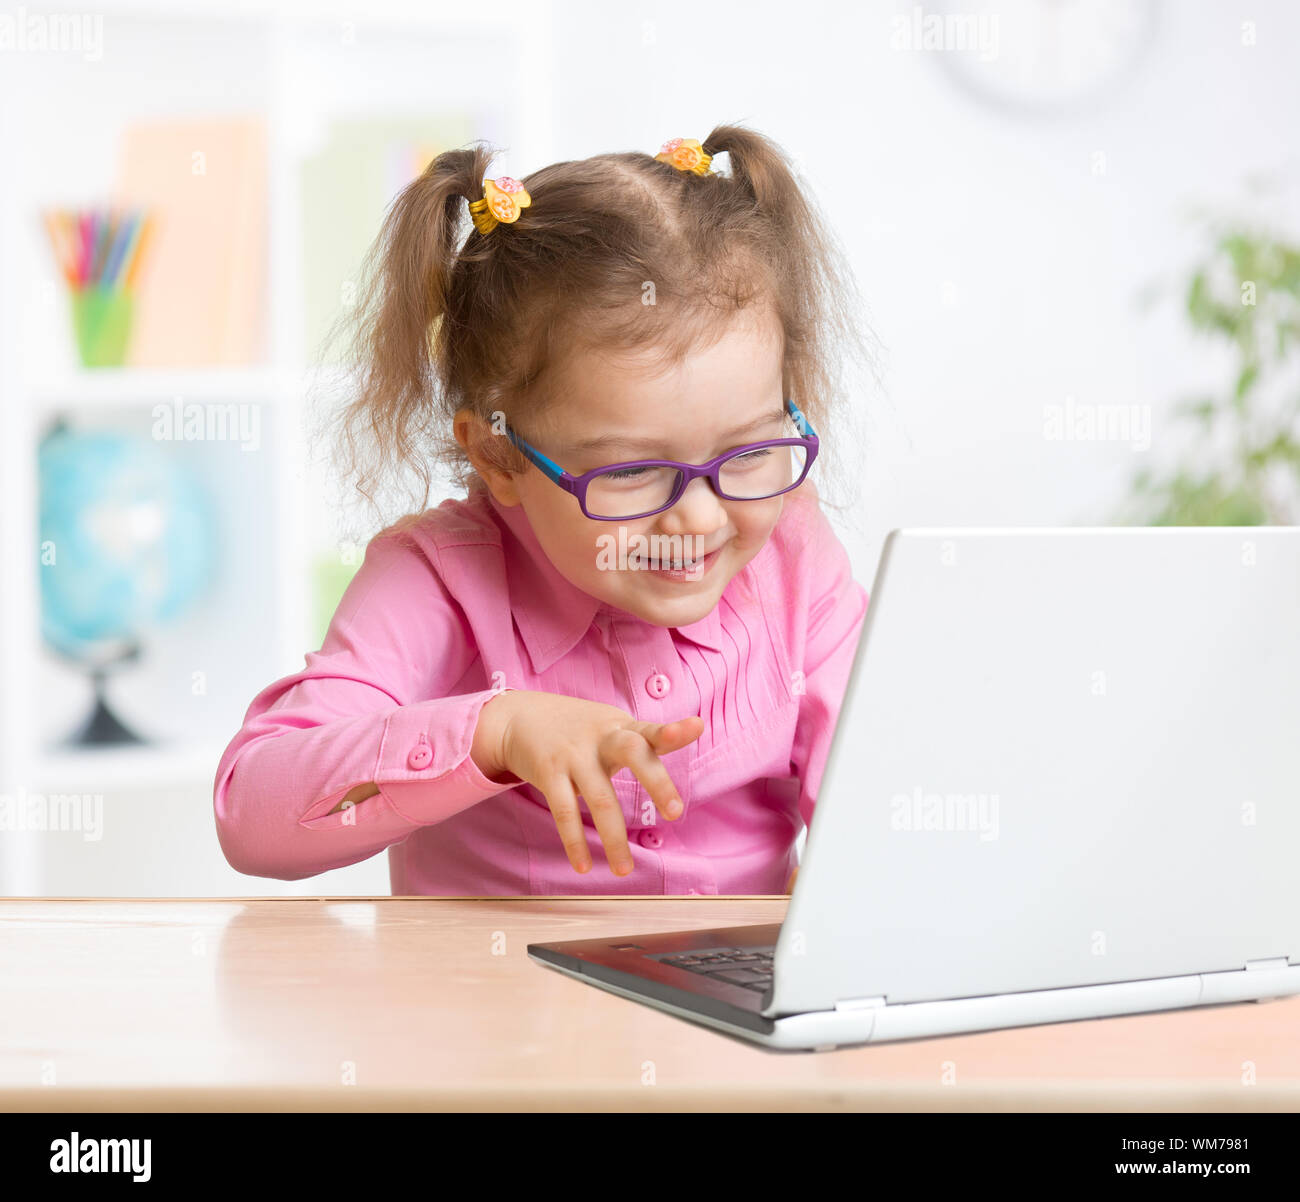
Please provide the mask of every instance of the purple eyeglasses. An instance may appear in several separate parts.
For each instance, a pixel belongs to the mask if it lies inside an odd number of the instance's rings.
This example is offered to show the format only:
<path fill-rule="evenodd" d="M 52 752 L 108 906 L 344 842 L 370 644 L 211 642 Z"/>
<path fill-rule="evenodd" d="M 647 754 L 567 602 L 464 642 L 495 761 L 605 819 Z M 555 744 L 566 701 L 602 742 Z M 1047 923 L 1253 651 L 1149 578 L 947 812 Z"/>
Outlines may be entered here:
<path fill-rule="evenodd" d="M 802 435 L 798 438 L 780 438 L 739 446 L 699 466 L 660 458 L 617 463 L 573 476 L 513 432 L 507 423 L 505 432 L 515 446 L 549 478 L 576 497 L 584 515 L 592 520 L 623 521 L 650 516 L 673 507 L 693 479 L 705 476 L 718 496 L 727 500 L 765 499 L 795 489 L 803 480 L 817 455 L 819 442 L 816 433 L 792 400 L 787 399 L 784 406 Z"/>

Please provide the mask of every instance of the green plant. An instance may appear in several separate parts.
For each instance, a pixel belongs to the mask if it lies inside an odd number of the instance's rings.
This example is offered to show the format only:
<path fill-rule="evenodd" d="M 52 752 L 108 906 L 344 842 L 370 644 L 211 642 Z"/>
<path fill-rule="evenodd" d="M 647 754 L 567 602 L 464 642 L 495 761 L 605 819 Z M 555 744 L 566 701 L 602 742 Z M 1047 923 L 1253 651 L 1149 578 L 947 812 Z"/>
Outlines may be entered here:
<path fill-rule="evenodd" d="M 1300 356 L 1300 248 L 1272 234 L 1201 216 L 1213 240 L 1210 252 L 1193 270 L 1185 286 L 1184 306 L 1192 326 L 1202 334 L 1229 344 L 1234 362 L 1227 389 L 1184 400 L 1175 407 L 1175 420 L 1189 441 L 1171 467 L 1137 470 L 1122 518 L 1133 525 L 1243 525 L 1292 524 L 1300 517 Z"/>

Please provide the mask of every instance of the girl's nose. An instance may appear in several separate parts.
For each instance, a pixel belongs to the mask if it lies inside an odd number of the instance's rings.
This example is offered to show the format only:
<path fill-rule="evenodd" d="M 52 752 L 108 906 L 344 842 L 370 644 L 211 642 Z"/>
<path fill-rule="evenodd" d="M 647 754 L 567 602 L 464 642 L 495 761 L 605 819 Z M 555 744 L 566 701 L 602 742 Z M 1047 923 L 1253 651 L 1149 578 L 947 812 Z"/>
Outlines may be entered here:
<path fill-rule="evenodd" d="M 690 482 L 683 494 L 673 506 L 660 515 L 660 522 L 666 534 L 695 534 L 706 535 L 726 525 L 728 517 L 723 500 L 714 492 L 708 479 L 701 476 Z"/>

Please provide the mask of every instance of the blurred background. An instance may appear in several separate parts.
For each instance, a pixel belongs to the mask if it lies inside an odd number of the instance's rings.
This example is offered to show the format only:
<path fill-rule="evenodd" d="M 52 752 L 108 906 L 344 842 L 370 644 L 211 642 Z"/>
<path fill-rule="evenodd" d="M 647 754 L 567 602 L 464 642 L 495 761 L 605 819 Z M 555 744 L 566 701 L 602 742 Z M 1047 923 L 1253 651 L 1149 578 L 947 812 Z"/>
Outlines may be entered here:
<path fill-rule="evenodd" d="M 864 299 L 880 371 L 852 382 L 861 473 L 855 505 L 833 519 L 868 587 L 887 531 L 901 525 L 1295 524 L 1300 518 L 1300 213 L 1297 203 L 1300 9 L 1284 0 L 1002 0 L 941 3 L 492 3 L 101 2 L 86 10 L 0 3 L 0 806 L 0 892 L 11 895 L 191 896 L 389 893 L 386 856 L 296 883 L 245 877 L 227 867 L 216 840 L 211 793 L 217 761 L 255 694 L 314 651 L 368 538 L 312 440 L 314 384 L 341 370 L 321 347 L 328 326 L 353 299 L 361 259 L 394 195 L 440 151 L 483 137 L 502 149 L 492 173 L 522 176 L 550 162 L 614 150 L 645 150 L 734 121 L 756 126 L 787 149 L 847 252 Z"/>

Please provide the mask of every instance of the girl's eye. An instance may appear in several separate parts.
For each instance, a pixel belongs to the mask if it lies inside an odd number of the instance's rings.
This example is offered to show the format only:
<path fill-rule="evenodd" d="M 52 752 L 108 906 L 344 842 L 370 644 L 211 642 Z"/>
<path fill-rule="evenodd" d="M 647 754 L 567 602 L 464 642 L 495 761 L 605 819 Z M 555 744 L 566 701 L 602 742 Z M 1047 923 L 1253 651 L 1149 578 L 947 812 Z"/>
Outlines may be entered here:
<path fill-rule="evenodd" d="M 727 461 L 726 465 L 728 468 L 735 467 L 743 467 L 755 465 L 764 458 L 770 456 L 773 448 L 761 448 L 733 458 Z"/>
<path fill-rule="evenodd" d="M 623 480 L 632 479 L 649 471 L 650 469 L 643 467 L 638 467 L 603 473 L 600 479 L 605 480 Z"/>

